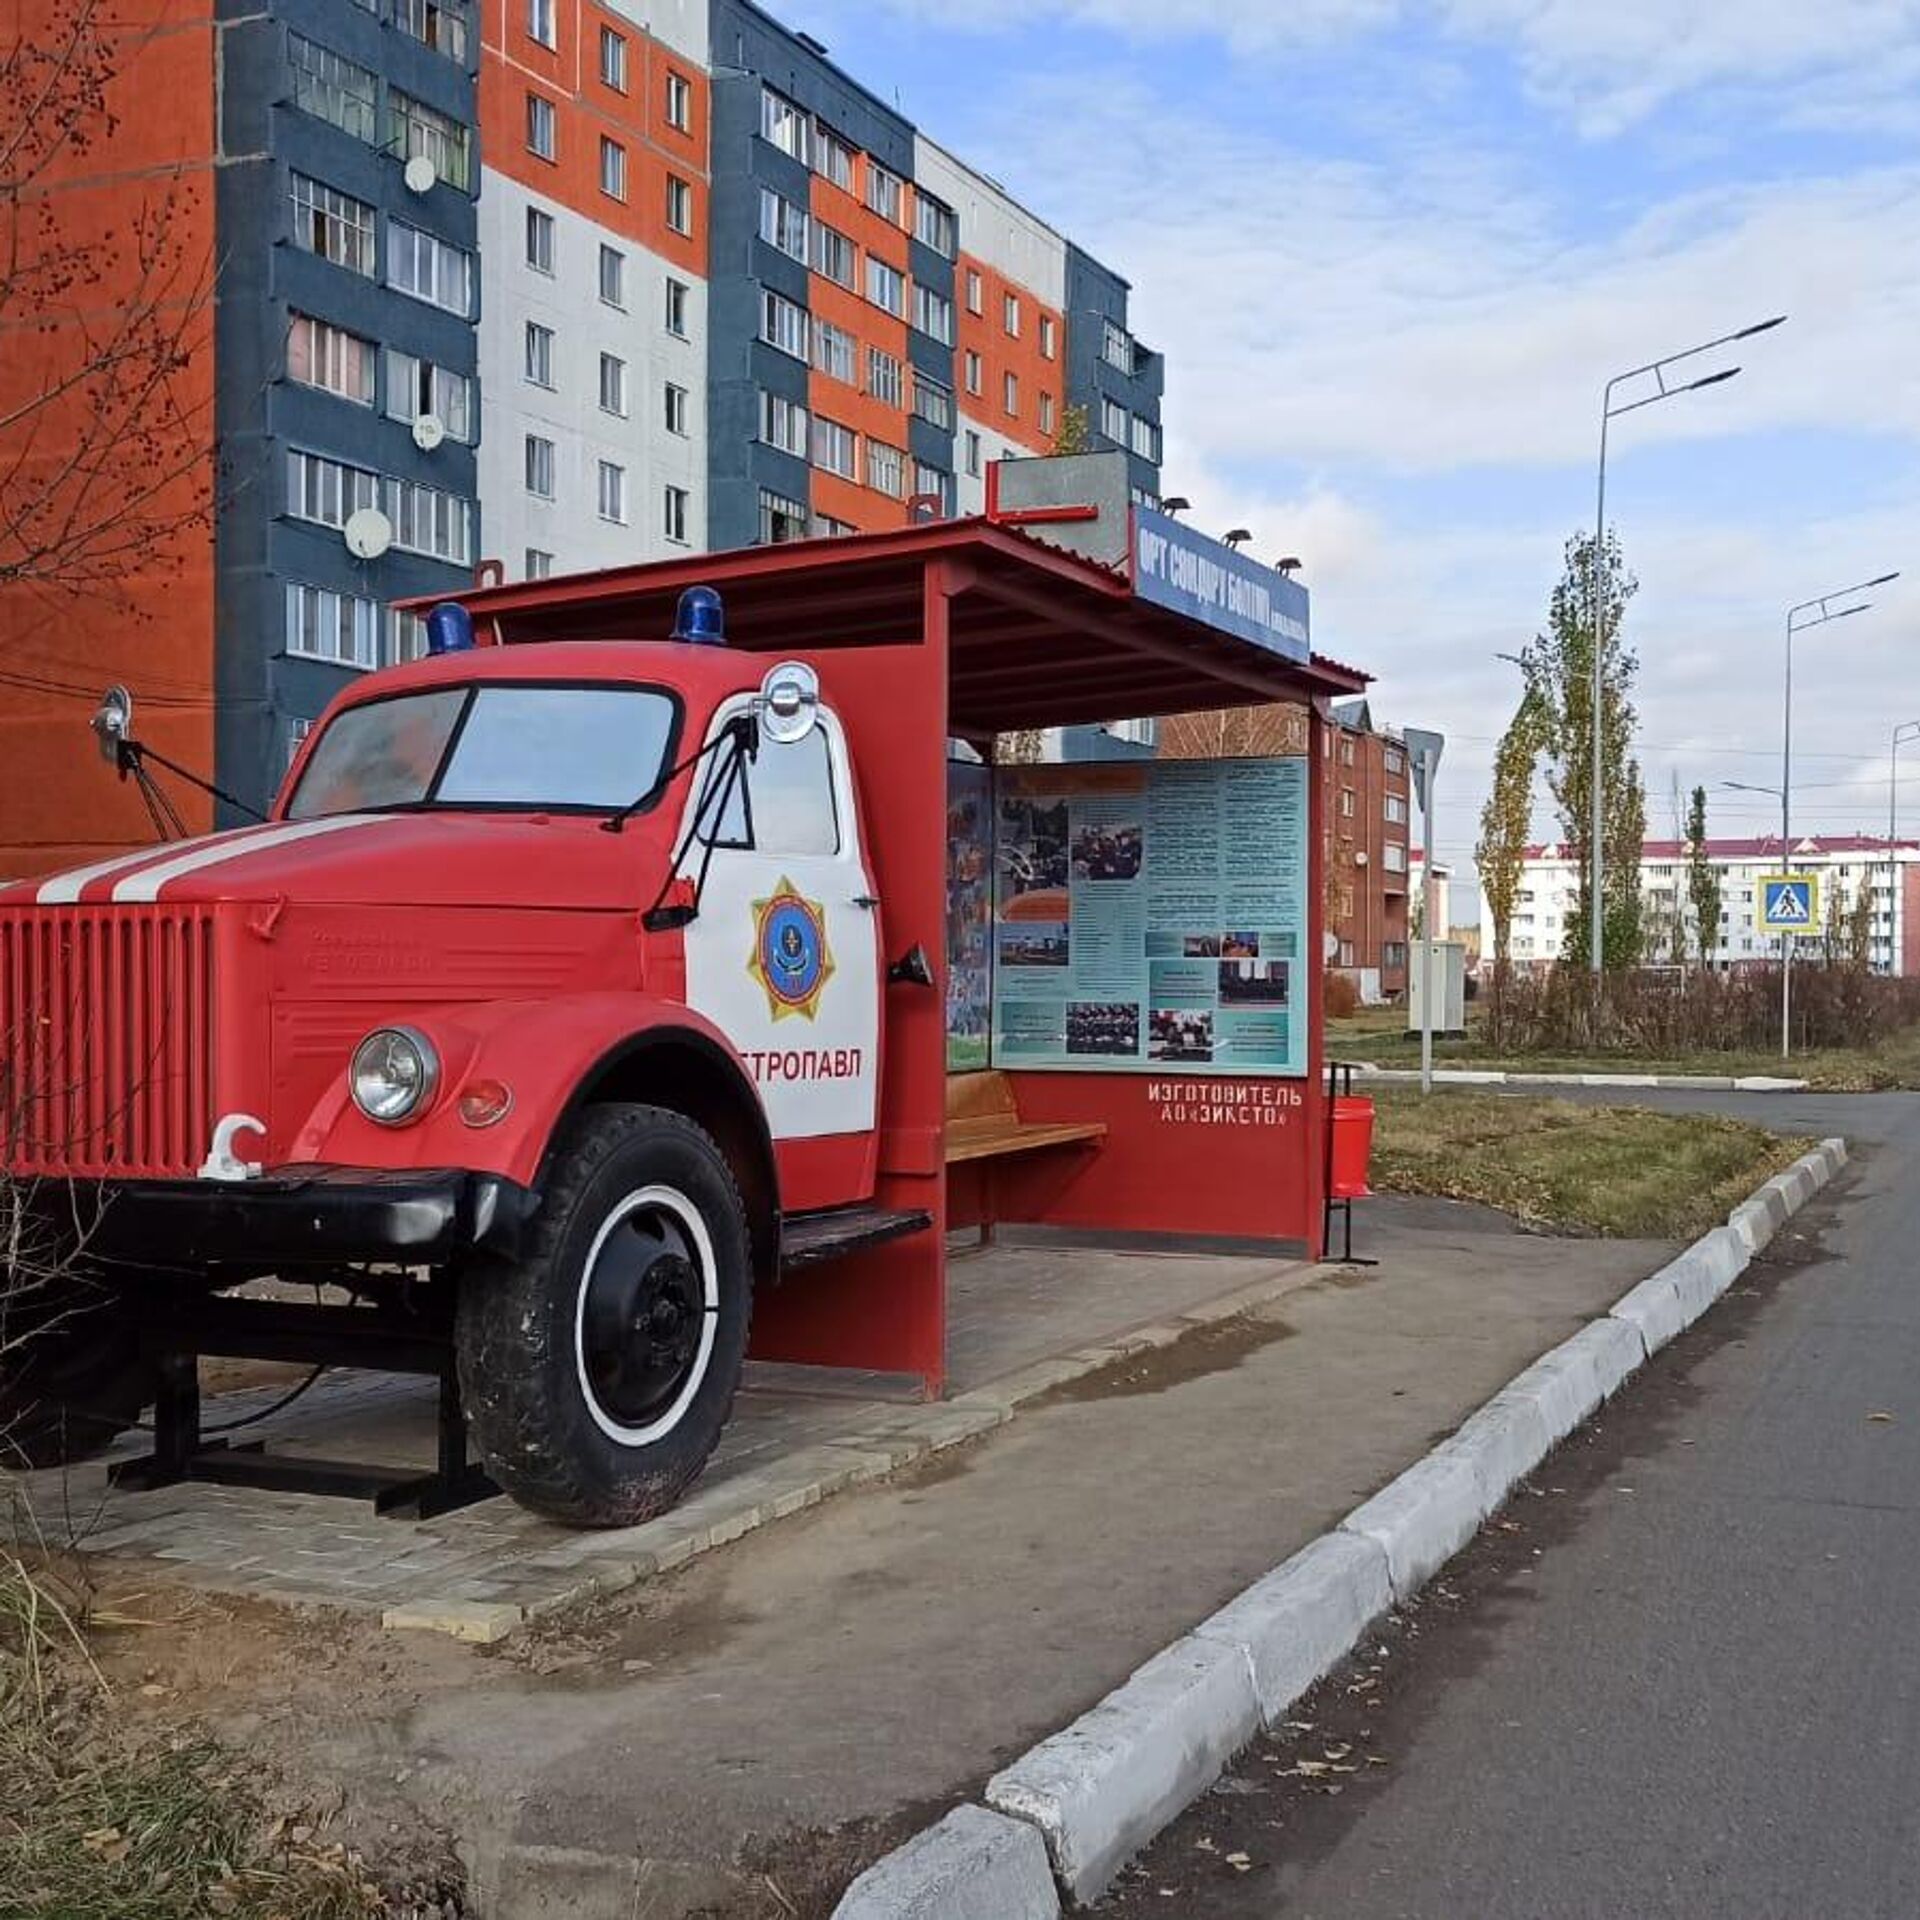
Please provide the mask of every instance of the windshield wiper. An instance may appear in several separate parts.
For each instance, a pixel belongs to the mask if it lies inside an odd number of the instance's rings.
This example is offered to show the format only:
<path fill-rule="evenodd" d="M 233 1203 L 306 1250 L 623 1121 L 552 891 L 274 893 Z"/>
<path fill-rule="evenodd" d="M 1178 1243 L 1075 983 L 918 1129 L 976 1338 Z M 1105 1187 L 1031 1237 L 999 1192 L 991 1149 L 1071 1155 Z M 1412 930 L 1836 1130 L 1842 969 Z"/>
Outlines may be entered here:
<path fill-rule="evenodd" d="M 718 833 L 741 776 L 743 764 L 757 757 L 759 726 L 753 714 L 736 715 L 700 751 L 681 764 L 687 767 L 725 743 L 733 747 L 723 770 L 711 779 L 700 797 L 682 839 L 672 855 L 653 901 L 641 917 L 647 931 L 664 931 L 686 926 L 697 916 Z M 703 839 L 704 849 L 691 900 L 668 903 L 668 896 L 680 877 L 681 868 L 696 838 Z M 655 790 L 665 786 L 681 768 L 675 768 L 660 777 Z M 602 824 L 614 832 L 620 829 L 609 822 Z"/>
<path fill-rule="evenodd" d="M 751 758 L 758 749 L 758 724 L 751 714 L 738 714 L 733 717 L 709 740 L 693 753 L 660 772 L 649 786 L 633 800 L 602 821 L 602 831 L 621 833 L 627 821 L 654 803 L 673 780 L 723 745 L 733 742 Z"/>

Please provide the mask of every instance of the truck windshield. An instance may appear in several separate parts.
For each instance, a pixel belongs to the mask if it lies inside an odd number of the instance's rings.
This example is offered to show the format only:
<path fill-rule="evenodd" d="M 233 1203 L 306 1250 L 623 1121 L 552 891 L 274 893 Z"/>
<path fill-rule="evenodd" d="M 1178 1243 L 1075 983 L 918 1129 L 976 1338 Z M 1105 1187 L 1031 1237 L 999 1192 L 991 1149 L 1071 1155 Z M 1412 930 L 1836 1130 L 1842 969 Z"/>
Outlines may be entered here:
<path fill-rule="evenodd" d="M 648 788 L 662 767 L 675 724 L 677 702 L 662 690 L 634 687 L 487 684 L 410 693 L 347 709 L 329 723 L 311 753 L 287 810 L 287 819 L 301 820 L 360 810 L 443 806 L 509 810 L 573 809 L 611 812 Z"/>

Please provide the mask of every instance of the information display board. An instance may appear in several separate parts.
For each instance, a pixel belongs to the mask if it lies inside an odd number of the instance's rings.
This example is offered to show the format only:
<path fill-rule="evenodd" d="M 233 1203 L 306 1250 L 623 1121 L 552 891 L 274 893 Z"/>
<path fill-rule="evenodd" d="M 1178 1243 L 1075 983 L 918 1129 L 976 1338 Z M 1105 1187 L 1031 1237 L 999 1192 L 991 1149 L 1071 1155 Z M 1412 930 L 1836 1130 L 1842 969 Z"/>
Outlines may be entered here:
<path fill-rule="evenodd" d="M 991 771 L 981 764 L 950 760 L 948 766 L 947 860 L 948 886 L 947 966 L 947 1066 L 950 1073 L 978 1069 L 988 1065 L 992 968 L 992 866 Z"/>
<path fill-rule="evenodd" d="M 997 769 L 993 794 L 992 1060 L 1008 1069 L 1160 1072 L 1202 1066 L 1212 1073 L 1305 1074 L 1307 1063 L 1308 772 L 1303 756 L 1279 759 L 1071 764 Z"/>

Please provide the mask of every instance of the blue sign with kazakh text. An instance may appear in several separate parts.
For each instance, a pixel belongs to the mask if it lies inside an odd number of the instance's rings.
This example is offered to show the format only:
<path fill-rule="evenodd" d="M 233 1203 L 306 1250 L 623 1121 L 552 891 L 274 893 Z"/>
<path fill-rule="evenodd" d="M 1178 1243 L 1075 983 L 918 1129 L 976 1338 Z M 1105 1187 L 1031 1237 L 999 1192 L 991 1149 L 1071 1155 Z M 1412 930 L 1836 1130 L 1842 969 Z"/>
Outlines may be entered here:
<path fill-rule="evenodd" d="M 1135 593 L 1141 598 L 1287 658 L 1303 661 L 1309 657 L 1309 597 L 1306 587 L 1157 510 L 1140 507 L 1134 513 L 1133 581 Z"/>

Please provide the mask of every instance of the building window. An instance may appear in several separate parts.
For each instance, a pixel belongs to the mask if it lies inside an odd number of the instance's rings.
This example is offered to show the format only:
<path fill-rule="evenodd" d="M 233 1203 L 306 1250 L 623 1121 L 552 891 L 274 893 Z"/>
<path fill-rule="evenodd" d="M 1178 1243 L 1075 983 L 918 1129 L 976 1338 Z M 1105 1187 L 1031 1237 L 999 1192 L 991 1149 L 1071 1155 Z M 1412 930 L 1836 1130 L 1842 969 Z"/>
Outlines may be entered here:
<path fill-rule="evenodd" d="M 1050 315 L 1042 314 L 1039 318 L 1039 334 L 1040 350 L 1043 358 L 1050 360 L 1057 358 L 1057 329 L 1055 319 Z"/>
<path fill-rule="evenodd" d="M 287 748 L 286 765 L 291 769 L 310 735 L 314 724 L 310 718 L 296 716 L 289 719 L 287 734 Z"/>
<path fill-rule="evenodd" d="M 969 269 L 966 274 L 966 301 L 968 312 L 977 316 L 983 313 L 983 292 L 982 277 L 978 271 Z"/>
<path fill-rule="evenodd" d="M 1006 372 L 1003 377 L 1003 409 L 1008 416 L 1017 418 L 1019 413 L 1019 386 L 1017 374 Z"/>
<path fill-rule="evenodd" d="M 393 17 L 395 26 L 428 47 L 444 54 L 452 61 L 464 65 L 468 57 L 471 36 L 469 0 L 394 0 Z"/>
<path fill-rule="evenodd" d="M 1130 417 L 1126 408 L 1110 398 L 1102 398 L 1102 432 L 1122 449 L 1129 443 Z"/>
<path fill-rule="evenodd" d="M 916 497 L 930 497 L 936 501 L 942 516 L 952 513 L 952 475 L 944 470 L 927 462 L 916 460 L 914 464 L 914 481 L 913 490 Z"/>
<path fill-rule="evenodd" d="M 783 396 L 762 389 L 760 396 L 760 437 L 764 443 L 803 460 L 809 456 L 809 421 L 806 407 Z"/>
<path fill-rule="evenodd" d="M 555 557 L 551 552 L 529 546 L 524 553 L 524 578 L 530 581 L 549 578 L 553 571 Z"/>
<path fill-rule="evenodd" d="M 845 537 L 858 531 L 853 524 L 825 514 L 813 516 L 812 531 L 816 537 L 827 538 Z"/>
<path fill-rule="evenodd" d="M 761 544 L 781 544 L 805 538 L 807 531 L 807 511 L 803 504 L 763 488 L 759 492 L 759 539 Z"/>
<path fill-rule="evenodd" d="M 1404 755 L 1399 748 L 1389 746 L 1384 753 L 1384 770 L 1388 775 L 1397 776 L 1403 774 L 1405 766 Z"/>
<path fill-rule="evenodd" d="M 427 656 L 427 633 L 424 617 L 395 608 L 392 615 L 388 646 L 388 664 L 396 665 L 423 658 Z"/>
<path fill-rule="evenodd" d="M 690 397 L 688 388 L 669 382 L 664 385 L 663 395 L 664 405 L 663 414 L 666 431 L 680 437 L 688 437 L 690 430 Z"/>
<path fill-rule="evenodd" d="M 394 289 L 466 318 L 471 315 L 472 257 L 463 250 L 390 217 L 388 224 L 387 284 Z"/>
<path fill-rule="evenodd" d="M 550 49 L 557 47 L 556 0 L 526 0 L 527 34 L 533 40 Z"/>
<path fill-rule="evenodd" d="M 815 414 L 812 425 L 812 464 L 851 481 L 857 474 L 857 440 L 853 432 L 842 424 Z"/>
<path fill-rule="evenodd" d="M 889 406 L 898 407 L 902 404 L 903 368 L 898 358 L 878 348 L 869 347 L 867 351 L 867 391 L 874 398 Z"/>
<path fill-rule="evenodd" d="M 369 278 L 375 271 L 375 213 L 371 206 L 298 172 L 292 176 L 295 245 Z"/>
<path fill-rule="evenodd" d="M 1114 321 L 1103 321 L 1102 357 L 1109 364 L 1130 375 L 1134 372 L 1134 343 L 1130 335 Z"/>
<path fill-rule="evenodd" d="M 965 470 L 970 477 L 979 478 L 982 472 L 982 447 L 979 432 L 972 430 L 965 430 L 963 445 Z"/>
<path fill-rule="evenodd" d="M 905 457 L 901 449 L 870 439 L 866 442 L 866 479 L 868 487 L 894 498 L 904 497 Z"/>
<path fill-rule="evenodd" d="M 808 256 L 808 215 L 804 210 L 770 188 L 762 187 L 760 195 L 760 237 L 792 258 L 805 262 Z"/>
<path fill-rule="evenodd" d="M 1054 433 L 1056 421 L 1056 403 L 1053 394 L 1042 391 L 1037 398 L 1037 423 L 1041 433 L 1050 435 Z"/>
<path fill-rule="evenodd" d="M 913 324 L 922 332 L 941 343 L 951 345 L 953 338 L 953 313 L 951 301 L 945 296 L 926 286 L 916 283 L 913 290 L 914 313 Z"/>
<path fill-rule="evenodd" d="M 983 392 L 983 363 L 981 355 L 977 351 L 968 350 L 964 357 L 964 377 L 966 390 L 969 395 L 978 396 Z"/>
<path fill-rule="evenodd" d="M 689 326 L 688 314 L 690 290 L 687 284 L 670 277 L 665 281 L 664 327 L 669 334 L 681 339 L 688 338 Z"/>
<path fill-rule="evenodd" d="M 770 345 L 803 361 L 809 358 L 808 316 L 805 310 L 778 293 L 766 289 L 763 293 L 762 339 Z"/>
<path fill-rule="evenodd" d="M 688 538 L 689 493 L 687 489 L 668 484 L 663 491 L 663 532 L 668 541 L 677 544 L 687 544 Z"/>
<path fill-rule="evenodd" d="M 372 669 L 378 666 L 380 613 L 379 605 L 370 599 L 295 582 L 287 582 L 285 648 L 290 655 L 361 669 Z"/>
<path fill-rule="evenodd" d="M 669 126 L 678 131 L 686 132 L 691 130 L 691 107 L 692 87 L 686 77 L 669 69 L 665 77 L 665 115 Z"/>
<path fill-rule="evenodd" d="M 350 513 L 380 504 L 381 484 L 377 473 L 320 456 L 299 451 L 288 452 L 288 512 L 292 517 L 335 528 L 343 527 Z"/>
<path fill-rule="evenodd" d="M 1407 851 L 1404 845 L 1388 842 L 1382 848 L 1382 864 L 1386 871 L 1396 873 L 1405 873 L 1407 869 Z"/>
<path fill-rule="evenodd" d="M 599 36 L 599 60 L 601 81 L 607 87 L 623 94 L 628 91 L 628 43 L 626 37 L 611 27 L 603 24 Z"/>
<path fill-rule="evenodd" d="M 617 356 L 603 351 L 599 357 L 599 405 L 602 411 L 623 418 L 628 415 L 627 368 L 626 362 Z"/>
<path fill-rule="evenodd" d="M 472 381 L 465 375 L 436 365 L 424 359 L 390 347 L 385 351 L 385 409 L 388 417 L 410 424 L 427 415 L 439 421 L 448 438 L 466 445 L 473 439 Z"/>
<path fill-rule="evenodd" d="M 537 208 L 528 207 L 526 211 L 526 258 L 529 268 L 550 276 L 554 271 L 555 224 L 552 216 Z"/>
<path fill-rule="evenodd" d="M 953 258 L 956 251 L 956 223 L 952 209 L 933 196 L 915 189 L 915 235 L 923 244 L 948 259 Z"/>
<path fill-rule="evenodd" d="M 770 143 L 803 164 L 810 164 L 810 124 L 807 114 L 793 102 L 770 88 L 762 88 L 762 134 Z"/>
<path fill-rule="evenodd" d="M 624 525 L 627 521 L 626 469 L 618 464 L 602 460 L 598 464 L 598 512 L 601 519 L 611 523 Z"/>
<path fill-rule="evenodd" d="M 814 265 L 821 274 L 844 288 L 854 289 L 857 278 L 857 251 L 850 238 L 836 229 L 816 220 L 814 224 Z"/>
<path fill-rule="evenodd" d="M 866 167 L 865 202 L 869 209 L 896 226 L 902 224 L 903 182 L 900 177 L 870 157 Z"/>
<path fill-rule="evenodd" d="M 856 341 L 851 333 L 825 320 L 816 320 L 814 324 L 814 363 L 818 370 L 829 377 L 851 385 L 856 381 Z"/>
<path fill-rule="evenodd" d="M 1355 764 L 1355 748 L 1353 739 L 1349 736 L 1343 736 L 1340 742 L 1339 753 L 1340 764 L 1344 766 L 1351 766 Z"/>
<path fill-rule="evenodd" d="M 853 192 L 854 160 L 853 149 L 823 125 L 817 125 L 815 132 L 816 170 L 833 185 L 849 193 Z"/>
<path fill-rule="evenodd" d="M 1003 295 L 1003 323 L 1006 334 L 1012 338 L 1019 338 L 1021 334 L 1021 305 L 1018 295 L 1010 291 Z"/>
<path fill-rule="evenodd" d="M 289 35 L 289 57 L 293 72 L 294 102 L 299 108 L 370 144 L 376 140 L 378 83 L 375 73 L 295 32 Z"/>
<path fill-rule="evenodd" d="M 375 352 L 371 343 L 345 330 L 296 312 L 291 318 L 288 342 L 287 369 L 289 377 L 298 383 L 323 390 L 363 405 L 374 403 Z"/>
<path fill-rule="evenodd" d="M 599 157 L 599 184 L 602 194 L 619 201 L 624 201 L 627 196 L 627 156 L 625 148 L 617 142 L 604 135 L 600 138 Z"/>
<path fill-rule="evenodd" d="M 550 162 L 556 159 L 557 119 L 554 103 L 531 91 L 526 94 L 526 148 L 536 156 Z"/>
<path fill-rule="evenodd" d="M 1351 788 L 1342 788 L 1340 794 L 1340 813 L 1343 818 L 1352 818 L 1355 810 L 1355 794 Z"/>
<path fill-rule="evenodd" d="M 626 305 L 625 286 L 625 273 L 626 257 L 622 251 L 601 242 L 598 259 L 598 283 L 599 297 L 603 304 L 623 311 Z"/>
<path fill-rule="evenodd" d="M 524 330 L 524 377 L 528 383 L 550 390 L 554 389 L 553 352 L 555 336 L 553 330 L 537 322 L 527 321 Z"/>
<path fill-rule="evenodd" d="M 1160 458 L 1160 429 L 1155 423 L 1138 414 L 1131 421 L 1131 448 L 1135 455 L 1157 465 Z"/>
<path fill-rule="evenodd" d="M 866 298 L 896 318 L 905 318 L 905 280 L 900 271 L 876 256 L 869 254 L 866 261 Z"/>
<path fill-rule="evenodd" d="M 394 526 L 394 544 L 401 549 L 454 564 L 466 565 L 471 563 L 473 503 L 466 498 L 412 482 L 394 479 L 387 481 L 388 510 Z"/>
<path fill-rule="evenodd" d="M 395 89 L 389 92 L 390 145 L 404 160 L 422 156 L 431 163 L 438 178 L 463 192 L 471 188 L 471 130 L 465 125 Z"/>
<path fill-rule="evenodd" d="M 916 416 L 938 429 L 951 434 L 954 424 L 954 397 L 951 388 L 916 367 L 914 372 L 913 411 Z"/>
<path fill-rule="evenodd" d="M 1405 797 L 1388 793 L 1384 798 L 1384 817 L 1387 822 L 1395 824 L 1405 824 L 1408 817 L 1408 806 Z"/>
<path fill-rule="evenodd" d="M 525 437 L 524 450 L 525 487 L 528 494 L 542 500 L 552 500 L 555 496 L 556 451 L 554 442 L 549 438 L 530 434 Z"/>
<path fill-rule="evenodd" d="M 669 172 L 665 181 L 666 202 L 665 215 L 668 228 L 679 235 L 691 237 L 693 230 L 693 192 L 690 182 Z M 805 244 L 803 239 L 799 257 L 805 259 Z"/>

